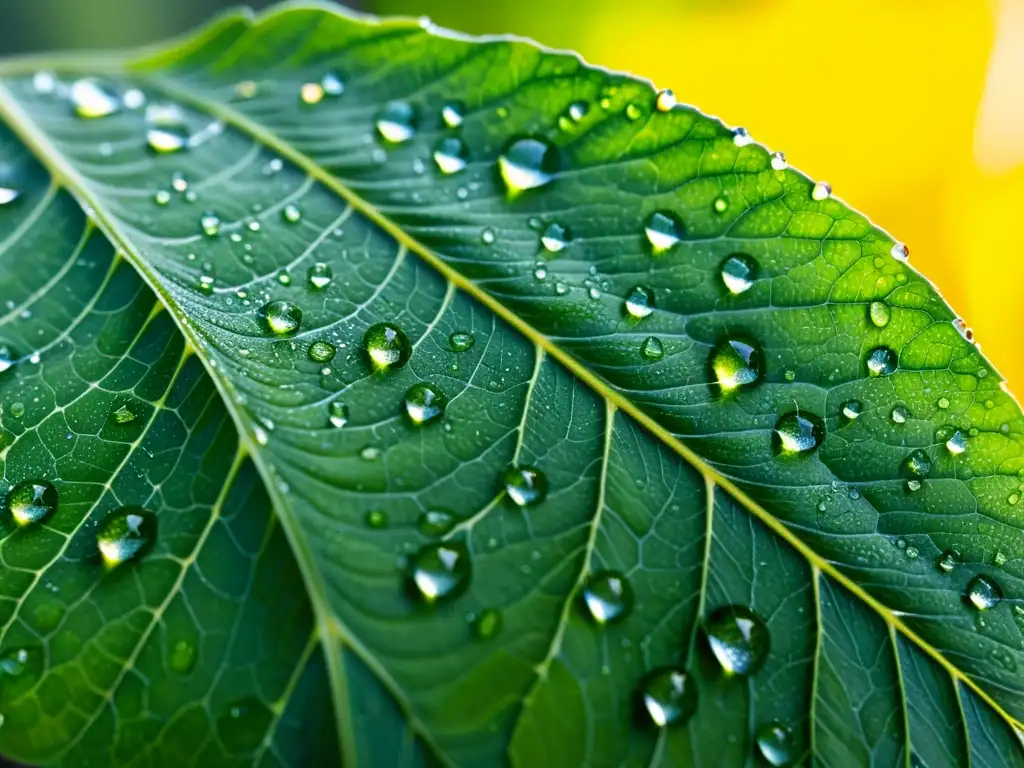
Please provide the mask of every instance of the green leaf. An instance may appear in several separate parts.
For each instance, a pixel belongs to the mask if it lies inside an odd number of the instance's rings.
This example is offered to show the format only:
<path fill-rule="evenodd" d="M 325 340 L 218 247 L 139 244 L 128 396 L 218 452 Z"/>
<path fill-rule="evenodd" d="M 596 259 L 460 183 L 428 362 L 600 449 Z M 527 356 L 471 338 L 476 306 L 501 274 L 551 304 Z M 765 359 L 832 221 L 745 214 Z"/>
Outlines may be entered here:
<path fill-rule="evenodd" d="M 259 16 L 229 13 L 192 38 L 153 53 L 8 61 L 0 70 L 0 338 L 2 429 L 3 488 L 10 488 L 0 527 L 0 753 L 27 763 L 73 765 L 754 765 L 1021 765 L 1024 648 L 1021 411 L 948 308 L 888 236 L 755 142 L 640 82 L 515 39 L 467 40 L 415 22 L 351 18 L 327 7 L 293 5 Z M 698 702 L 679 701 L 680 722 L 657 729 L 637 691 L 666 665 L 679 667 Z M 735 634 L 754 627 L 751 648 Z"/>

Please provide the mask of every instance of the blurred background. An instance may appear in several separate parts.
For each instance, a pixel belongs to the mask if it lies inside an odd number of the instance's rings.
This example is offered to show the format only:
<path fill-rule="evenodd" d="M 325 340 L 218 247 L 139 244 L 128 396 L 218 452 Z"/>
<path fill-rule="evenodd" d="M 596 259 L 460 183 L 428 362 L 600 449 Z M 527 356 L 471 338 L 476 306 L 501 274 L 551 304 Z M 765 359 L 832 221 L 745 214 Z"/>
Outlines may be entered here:
<path fill-rule="evenodd" d="M 690 103 L 735 125 L 745 125 L 758 141 L 786 153 L 790 163 L 813 178 L 830 181 L 836 194 L 911 247 L 911 262 L 929 276 L 974 331 L 986 354 L 1009 380 L 1011 390 L 1024 395 L 1024 306 L 1019 298 L 1024 279 L 1024 237 L 1016 229 L 1024 220 L 1024 0 L 857 0 L 630 0 L 361 0 L 356 7 L 379 14 L 427 15 L 440 25 L 470 33 L 518 33 L 553 47 L 579 50 L 589 62 L 646 76 Z M 188 29 L 220 9 L 238 4 L 227 0 L 3 0 L 0 54 L 43 49 L 136 45 Z M 270 2 L 251 0 L 252 7 L 266 7 Z"/>

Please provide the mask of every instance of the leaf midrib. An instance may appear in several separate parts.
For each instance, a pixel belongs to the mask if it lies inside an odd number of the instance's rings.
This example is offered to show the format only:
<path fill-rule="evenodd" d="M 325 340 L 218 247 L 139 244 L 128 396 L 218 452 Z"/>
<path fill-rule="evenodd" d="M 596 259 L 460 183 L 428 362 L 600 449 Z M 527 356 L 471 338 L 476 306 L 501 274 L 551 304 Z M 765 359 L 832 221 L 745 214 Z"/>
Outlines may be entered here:
<path fill-rule="evenodd" d="M 967 686 L 1019 733 L 1024 726 L 1004 710 L 988 693 L 873 596 L 813 550 L 781 522 L 646 413 L 538 331 L 408 233 L 300 151 L 232 107 L 211 100 L 192 89 L 179 86 L 173 79 L 152 75 L 153 56 L 197 48 L 224 23 L 241 20 L 252 23 L 253 14 L 234 12 L 220 17 L 199 34 L 146 49 L 142 57 L 109 52 L 54 57 L 28 56 L 0 61 L 0 78 L 24 76 L 43 68 L 130 77 L 219 120 L 286 159 L 328 189 L 418 257 L 458 289 L 485 306 L 608 402 L 611 408 L 627 414 L 704 476 L 706 483 L 724 488 L 732 498 L 800 553 L 816 573 L 825 574 L 872 608 L 891 627 L 900 632 L 947 671 L 953 680 Z M 374 657 L 330 610 L 322 580 L 310 564 L 314 561 L 293 517 L 278 512 L 288 507 L 273 480 L 273 471 L 262 458 L 248 418 L 235 407 L 234 388 L 203 353 L 200 339 L 185 322 L 155 273 L 94 196 L 87 181 L 64 158 L 6 87 L 0 82 L 0 116 L 53 175 L 55 184 L 63 184 L 81 203 L 91 209 L 97 225 L 111 241 L 117 244 L 170 314 L 208 372 L 238 430 L 241 447 L 251 457 L 269 493 L 311 595 L 330 675 L 344 763 L 355 760 L 353 722 L 348 712 L 347 682 L 342 660 L 331 653 L 326 640 L 332 638 L 350 646 L 396 698 L 411 727 L 427 741 L 437 755 L 448 761 L 428 730 L 412 711 L 400 688 Z M 356 17 L 340 8 L 314 3 L 287 3 L 261 14 L 261 20 L 298 8 L 323 11 L 347 18 Z M 410 19 L 383 21 L 358 13 L 360 20 L 410 26 L 418 23 Z"/>

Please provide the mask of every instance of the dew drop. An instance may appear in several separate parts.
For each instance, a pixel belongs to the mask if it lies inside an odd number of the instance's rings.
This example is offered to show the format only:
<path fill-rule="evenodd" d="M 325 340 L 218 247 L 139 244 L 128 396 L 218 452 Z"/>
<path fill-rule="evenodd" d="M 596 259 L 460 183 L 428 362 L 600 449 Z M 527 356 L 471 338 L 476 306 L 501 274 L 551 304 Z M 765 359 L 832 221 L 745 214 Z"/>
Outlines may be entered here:
<path fill-rule="evenodd" d="M 422 535 L 430 537 L 440 537 L 445 535 L 451 531 L 457 523 L 457 519 L 451 512 L 441 509 L 433 509 L 426 511 L 420 515 L 417 521 L 417 529 Z"/>
<path fill-rule="evenodd" d="M 920 449 L 916 449 L 904 460 L 903 467 L 905 474 L 911 477 L 922 478 L 926 477 L 930 474 L 932 467 L 932 461 L 926 452 Z"/>
<path fill-rule="evenodd" d="M 583 604 L 590 618 L 599 625 L 613 624 L 626 618 L 632 610 L 634 599 L 632 588 L 624 575 L 614 571 L 599 571 L 590 574 L 583 585 L 581 595 Z"/>
<path fill-rule="evenodd" d="M 495 231 L 489 227 L 485 227 L 481 233 L 481 239 L 482 243 L 489 245 L 494 243 L 496 238 Z"/>
<path fill-rule="evenodd" d="M 56 511 L 58 503 L 58 493 L 55 487 L 51 484 L 41 480 L 30 480 L 18 483 L 11 488 L 4 498 L 3 505 L 5 512 L 9 513 L 18 525 L 25 525 L 42 522 Z"/>
<path fill-rule="evenodd" d="M 363 343 L 363 349 L 373 367 L 378 370 L 384 371 L 403 367 L 408 361 L 412 353 L 412 348 L 407 336 L 398 326 L 385 322 L 370 326 L 364 334 Z"/>
<path fill-rule="evenodd" d="M 425 545 L 410 558 L 408 574 L 409 582 L 415 597 L 428 604 L 435 604 L 449 601 L 459 596 L 468 586 L 471 576 L 471 563 L 468 551 L 462 542 L 445 542 Z"/>
<path fill-rule="evenodd" d="M 960 561 L 960 554 L 955 550 L 950 549 L 942 553 L 936 560 L 936 567 L 940 570 L 946 573 L 951 572 Z"/>
<path fill-rule="evenodd" d="M 253 697 L 248 697 L 234 703 L 217 719 L 216 728 L 220 741 L 228 752 L 235 754 L 248 753 L 253 751 L 263 742 L 274 720 L 274 715 L 264 703 Z"/>
<path fill-rule="evenodd" d="M 777 768 L 782 768 L 793 765 L 796 758 L 792 732 L 790 728 L 778 720 L 773 720 L 759 726 L 756 735 L 756 741 L 759 752 L 768 764 Z"/>
<path fill-rule="evenodd" d="M 469 153 L 465 143 L 458 137 L 445 137 L 440 139 L 433 151 L 433 159 L 439 170 L 444 174 L 449 175 L 457 173 L 465 168 L 469 159 Z"/>
<path fill-rule="evenodd" d="M 732 132 L 734 146 L 743 147 L 753 143 L 753 139 L 745 128 L 741 127 L 736 127 Z"/>
<path fill-rule="evenodd" d="M 170 193 L 166 190 L 158 190 L 153 197 L 155 203 L 160 206 L 164 206 L 170 203 L 171 197 Z"/>
<path fill-rule="evenodd" d="M 891 316 L 891 311 L 889 306 L 883 301 L 872 301 L 869 306 L 869 317 L 871 321 L 876 327 L 883 328 L 889 323 Z"/>
<path fill-rule="evenodd" d="M 626 316 L 635 319 L 642 319 L 648 317 L 653 313 L 655 305 L 655 298 L 652 290 L 644 286 L 635 286 L 630 291 L 625 300 L 623 308 Z"/>
<path fill-rule="evenodd" d="M 197 651 L 195 645 L 186 640 L 182 639 L 174 643 L 171 647 L 168 656 L 168 665 L 169 669 L 179 675 L 186 675 L 190 673 L 194 667 L 197 655 Z"/>
<path fill-rule="evenodd" d="M 656 99 L 656 109 L 661 112 L 667 112 L 673 109 L 678 104 L 678 100 L 672 90 L 668 89 L 665 89 L 658 92 Z"/>
<path fill-rule="evenodd" d="M 503 623 L 502 616 L 500 612 L 494 609 L 485 609 L 480 614 L 473 622 L 472 626 L 472 630 L 475 637 L 481 640 L 491 639 L 500 633 Z"/>
<path fill-rule="evenodd" d="M 909 257 L 909 249 L 904 243 L 895 243 L 892 247 L 890 252 L 893 258 L 899 261 L 904 262 L 908 261 Z"/>
<path fill-rule="evenodd" d="M 499 172 L 509 193 L 515 195 L 524 191 L 541 187 L 549 183 L 561 167 L 557 149 L 546 140 L 535 138 L 523 138 L 511 142 L 501 154 L 498 159 Z"/>
<path fill-rule="evenodd" d="M 177 105 L 169 104 L 150 104 L 146 110 L 146 141 L 151 150 L 160 154 L 174 153 L 189 147 L 190 133 L 184 114 Z"/>
<path fill-rule="evenodd" d="M 459 353 L 467 351 L 472 348 L 475 343 L 475 338 L 471 333 L 462 331 L 454 331 L 449 336 L 449 344 L 452 351 Z"/>
<path fill-rule="evenodd" d="M 111 512 L 102 522 L 96 532 L 97 545 L 106 564 L 110 567 L 115 567 L 127 561 L 140 558 L 148 552 L 155 542 L 157 533 L 157 517 L 152 512 L 136 506 L 126 506 Z"/>
<path fill-rule="evenodd" d="M 650 671 L 640 682 L 637 693 L 641 708 L 647 718 L 658 728 L 681 725 L 690 720 L 697 708 L 698 695 L 695 683 L 683 669 L 678 667 L 663 667 Z"/>
<path fill-rule="evenodd" d="M 33 75 L 32 82 L 32 86 L 37 93 L 44 94 L 51 94 L 56 90 L 57 84 L 57 79 L 54 73 L 49 71 L 38 71 Z"/>
<path fill-rule="evenodd" d="M 309 352 L 310 359 L 316 362 L 328 362 L 334 358 L 336 354 L 336 348 L 330 343 L 323 341 L 317 341 L 310 345 Z"/>
<path fill-rule="evenodd" d="M 832 193 L 831 185 L 827 182 L 820 181 L 815 183 L 812 189 L 811 196 L 814 201 L 822 201 L 828 199 Z"/>
<path fill-rule="evenodd" d="M 294 334 L 299 330 L 302 319 L 302 313 L 298 306 L 286 300 L 274 300 L 262 306 L 259 311 L 260 318 L 266 330 L 276 336 L 282 336 Z"/>
<path fill-rule="evenodd" d="M 307 82 L 300 87 L 300 100 L 306 105 L 312 106 L 319 103 L 324 98 L 324 89 L 319 83 Z"/>
<path fill-rule="evenodd" d="M 656 211 L 648 219 L 644 229 L 646 237 L 654 253 L 659 254 L 666 252 L 678 243 L 683 238 L 684 230 L 681 220 L 674 214 L 666 211 Z"/>
<path fill-rule="evenodd" d="M 752 674 L 760 668 L 767 656 L 770 646 L 770 639 L 767 627 L 762 618 L 748 608 L 737 605 L 727 605 L 717 609 L 710 614 L 705 621 L 704 628 L 710 648 L 727 676 Z"/>
<path fill-rule="evenodd" d="M 344 427 L 348 423 L 349 417 L 349 413 L 347 405 L 339 401 L 332 401 L 328 407 L 328 417 L 330 425 L 336 428 Z"/>
<path fill-rule="evenodd" d="M 946 442 L 946 447 L 949 452 L 954 455 L 959 455 L 964 453 L 967 447 L 967 438 L 963 433 L 958 430 L 956 430 L 950 438 Z"/>
<path fill-rule="evenodd" d="M 898 359 L 896 352 L 889 348 L 884 346 L 875 348 L 869 352 L 866 362 L 869 376 L 874 377 L 891 375 L 897 369 Z"/>
<path fill-rule="evenodd" d="M 328 287 L 333 279 L 333 269 L 327 264 L 322 262 L 318 262 L 309 267 L 307 273 L 307 277 L 310 288 L 317 290 L 322 290 Z"/>
<path fill-rule="evenodd" d="M 979 611 L 985 611 L 993 608 L 1003 599 L 1002 591 L 996 582 L 982 573 L 972 578 L 968 583 L 965 589 L 964 597 L 969 604 Z"/>
<path fill-rule="evenodd" d="M 644 358 L 652 361 L 661 359 L 664 354 L 663 344 L 659 339 L 653 336 L 649 336 L 642 342 L 640 350 L 641 354 Z"/>
<path fill-rule="evenodd" d="M 575 101 L 570 104 L 559 118 L 558 122 L 559 128 L 563 131 L 569 131 L 581 121 L 585 117 L 589 110 L 588 104 L 584 101 Z"/>
<path fill-rule="evenodd" d="M 785 154 L 782 152 L 772 152 L 770 158 L 770 163 L 773 170 L 778 171 L 784 171 L 788 166 Z"/>
<path fill-rule="evenodd" d="M 410 387 L 405 394 L 403 403 L 405 412 L 413 424 L 419 426 L 434 422 L 443 416 L 447 403 L 447 398 L 436 385 L 425 382 L 419 382 Z"/>
<path fill-rule="evenodd" d="M 511 465 L 505 471 L 503 477 L 504 488 L 509 498 L 519 507 L 533 506 L 542 502 L 546 497 L 548 490 L 548 483 L 546 475 L 540 470 L 530 465 Z"/>
<path fill-rule="evenodd" d="M 415 135 L 416 127 L 416 115 L 412 106 L 406 102 L 400 101 L 393 101 L 386 104 L 378 113 L 376 119 L 376 128 L 381 137 L 387 142 L 396 143 L 402 143 L 407 141 Z"/>
<path fill-rule="evenodd" d="M 379 530 L 386 528 L 388 525 L 388 517 L 386 512 L 382 510 L 377 509 L 368 511 L 364 518 L 367 526 L 372 529 Z"/>
<path fill-rule="evenodd" d="M 285 222 L 290 223 L 296 223 L 300 221 L 302 217 L 301 209 L 296 204 L 287 204 L 282 210 L 282 217 Z"/>
<path fill-rule="evenodd" d="M 344 93 L 344 83 L 336 72 L 326 72 L 321 79 L 320 85 L 326 95 L 334 97 L 339 96 Z"/>
<path fill-rule="evenodd" d="M 816 417 L 795 413 L 790 413 L 781 417 L 776 426 L 772 436 L 773 446 L 777 454 L 786 455 L 808 454 L 819 447 L 824 438 L 824 428 Z"/>
<path fill-rule="evenodd" d="M 220 232 L 221 222 L 220 218 L 212 212 L 208 211 L 200 217 L 200 225 L 203 232 L 207 237 L 214 237 L 218 236 Z"/>
<path fill-rule="evenodd" d="M 712 350 L 709 356 L 709 364 L 714 381 L 722 393 L 728 393 L 740 388 L 747 388 L 757 383 L 764 374 L 764 357 L 759 347 L 755 344 L 737 339 L 727 339 L 718 343 Z"/>
<path fill-rule="evenodd" d="M 456 101 L 452 101 L 442 105 L 441 113 L 442 120 L 447 127 L 452 128 L 459 127 L 463 122 L 466 112 L 466 107 L 462 102 Z"/>
<path fill-rule="evenodd" d="M 540 241 L 543 248 L 549 252 L 554 253 L 561 252 L 566 246 L 570 244 L 572 237 L 570 228 L 557 223 L 551 223 L 544 231 L 541 236 Z"/>
<path fill-rule="evenodd" d="M 843 417 L 850 421 L 856 420 L 862 412 L 862 404 L 856 400 L 851 400 L 844 404 L 842 408 L 842 413 Z"/>
<path fill-rule="evenodd" d="M 633 103 L 628 103 L 625 109 L 625 116 L 631 121 L 635 121 L 642 117 L 642 112 L 639 106 Z"/>
<path fill-rule="evenodd" d="M 893 407 L 890 415 L 891 419 L 895 424 L 899 424 L 901 425 L 906 423 L 910 417 L 910 414 L 907 408 L 903 405 L 897 405 Z"/>
<path fill-rule="evenodd" d="M 714 211 L 719 214 L 725 213 L 728 209 L 729 205 L 728 197 L 724 195 L 720 195 L 715 198 L 712 206 Z"/>
<path fill-rule="evenodd" d="M 80 117 L 89 119 L 106 117 L 119 111 L 121 107 L 121 102 L 117 93 L 112 86 L 92 78 L 84 78 L 76 81 L 71 85 L 69 95 L 75 114 Z"/>
<path fill-rule="evenodd" d="M 11 368 L 17 361 L 17 354 L 10 346 L 0 343 L 0 373 L 3 373 Z"/>
<path fill-rule="evenodd" d="M 722 281 L 728 291 L 734 295 L 740 295 L 751 288 L 756 277 L 757 267 L 753 259 L 748 255 L 741 253 L 733 253 L 723 261 L 720 271 Z"/>

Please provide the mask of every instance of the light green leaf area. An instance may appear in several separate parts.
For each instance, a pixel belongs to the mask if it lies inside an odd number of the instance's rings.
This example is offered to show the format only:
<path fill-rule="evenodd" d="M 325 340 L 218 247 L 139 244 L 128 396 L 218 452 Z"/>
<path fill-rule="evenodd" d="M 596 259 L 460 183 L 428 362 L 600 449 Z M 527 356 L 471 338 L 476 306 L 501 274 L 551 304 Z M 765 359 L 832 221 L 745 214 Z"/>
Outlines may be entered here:
<path fill-rule="evenodd" d="M 641 82 L 517 40 L 465 40 L 414 22 L 349 18 L 326 8 L 292 6 L 258 17 L 233 13 L 164 52 L 0 63 L 0 491 L 9 491 L 0 519 L 0 753 L 24 763 L 76 766 L 485 766 L 1024 765 L 1015 724 L 1024 718 L 1024 566 L 1021 411 L 950 310 L 884 233 L 758 144 Z"/>

